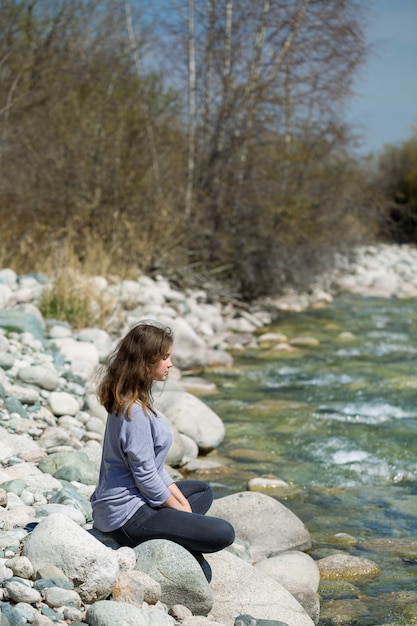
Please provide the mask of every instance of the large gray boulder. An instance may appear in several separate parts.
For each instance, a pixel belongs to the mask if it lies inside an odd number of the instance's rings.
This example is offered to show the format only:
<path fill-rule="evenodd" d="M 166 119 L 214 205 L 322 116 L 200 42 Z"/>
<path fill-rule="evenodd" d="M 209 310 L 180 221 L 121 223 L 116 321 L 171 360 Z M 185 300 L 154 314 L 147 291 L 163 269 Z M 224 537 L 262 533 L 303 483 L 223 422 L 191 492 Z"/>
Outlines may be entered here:
<path fill-rule="evenodd" d="M 287 588 L 286 581 L 293 579 L 309 587 L 316 592 L 318 589 L 320 581 L 320 571 L 318 565 L 309 555 L 299 551 L 294 550 L 263 560 L 256 564 L 256 568 L 275 579 Z"/>
<path fill-rule="evenodd" d="M 225 427 L 220 417 L 209 407 L 201 400 L 192 394 L 182 391 L 166 391 L 160 396 L 155 398 L 154 406 L 157 410 L 161 411 L 169 422 L 181 433 L 191 438 L 198 446 L 201 452 L 207 452 L 218 447 L 223 440 L 225 435 Z"/>
<path fill-rule="evenodd" d="M 166 459 L 167 464 L 173 467 L 178 467 L 183 465 L 192 459 L 197 458 L 198 454 L 198 446 L 192 439 L 178 432 L 177 428 L 171 424 L 170 425 L 172 436 L 172 445 L 168 452 Z"/>
<path fill-rule="evenodd" d="M 314 623 L 296 599 L 281 585 L 275 580 L 226 550 L 205 556 L 211 567 L 213 575 L 211 585 L 214 601 L 210 615 L 211 619 L 227 626 L 234 626 L 235 618 L 243 614 L 252 615 L 258 619 L 277 620 L 284 622 L 288 626 L 313 626 Z"/>
<path fill-rule="evenodd" d="M 176 604 L 184 605 L 196 615 L 207 615 L 211 608 L 213 603 L 212 591 L 197 560 L 183 547 L 173 542 L 161 539 L 147 541 L 135 547 L 136 561 L 136 568 L 146 573 L 161 585 L 161 601 L 169 607 Z"/>
<path fill-rule="evenodd" d="M 28 557 L 36 571 L 50 564 L 60 568 L 73 583 L 83 602 L 89 604 L 108 597 L 113 588 L 119 572 L 118 560 L 116 554 L 69 518 L 60 514 L 54 514 L 43 519 L 34 529 L 27 539 L 22 550 L 22 555 Z"/>
<path fill-rule="evenodd" d="M 285 587 L 298 601 L 304 608 L 316 624 L 318 622 L 320 613 L 320 604 L 319 597 L 317 593 L 320 581 L 320 573 L 317 563 L 308 555 L 299 551 L 290 551 L 261 561 L 254 566 L 259 570 L 268 575 Z"/>
<path fill-rule="evenodd" d="M 213 503 L 207 514 L 226 519 L 233 525 L 238 539 L 249 544 L 249 552 L 254 563 L 266 558 L 291 550 L 308 550 L 311 546 L 311 537 L 303 522 L 292 512 L 274 498 L 264 494 L 255 492 L 241 492 L 217 499 Z"/>
<path fill-rule="evenodd" d="M 181 318 L 169 318 L 161 315 L 160 321 L 168 326 L 172 329 L 174 336 L 174 340 L 172 354 L 172 360 L 175 366 L 182 370 L 200 370 L 204 368 L 207 360 L 207 347 L 203 339 L 199 336 L 185 319 Z"/>

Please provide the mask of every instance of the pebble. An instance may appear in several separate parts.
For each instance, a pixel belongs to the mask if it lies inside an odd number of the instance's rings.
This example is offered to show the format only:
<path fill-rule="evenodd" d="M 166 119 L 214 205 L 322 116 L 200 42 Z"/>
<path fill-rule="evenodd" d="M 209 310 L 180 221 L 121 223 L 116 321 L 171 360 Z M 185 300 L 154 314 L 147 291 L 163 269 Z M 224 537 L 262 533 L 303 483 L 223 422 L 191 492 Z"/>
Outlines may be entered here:
<path fill-rule="evenodd" d="M 368 559 L 354 556 L 342 553 L 336 553 L 318 560 L 317 565 L 320 571 L 320 576 L 322 580 L 336 580 L 341 579 L 347 581 L 353 581 L 376 577 L 382 572 L 378 564 Z"/>

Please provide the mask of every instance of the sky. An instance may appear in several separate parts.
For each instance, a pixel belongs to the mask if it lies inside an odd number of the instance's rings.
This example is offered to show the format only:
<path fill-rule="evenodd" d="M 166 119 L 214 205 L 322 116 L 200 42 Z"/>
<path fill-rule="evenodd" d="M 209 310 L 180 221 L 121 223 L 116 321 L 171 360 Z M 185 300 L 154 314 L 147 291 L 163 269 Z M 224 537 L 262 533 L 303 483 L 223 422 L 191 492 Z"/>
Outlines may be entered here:
<path fill-rule="evenodd" d="M 372 47 L 368 60 L 360 70 L 354 84 L 355 95 L 347 109 L 348 119 L 362 135 L 363 139 L 360 151 L 364 153 L 379 152 L 385 144 L 398 145 L 410 138 L 413 126 L 417 127 L 417 0 L 363 0 L 369 10 L 369 24 L 366 29 L 367 41 Z"/>

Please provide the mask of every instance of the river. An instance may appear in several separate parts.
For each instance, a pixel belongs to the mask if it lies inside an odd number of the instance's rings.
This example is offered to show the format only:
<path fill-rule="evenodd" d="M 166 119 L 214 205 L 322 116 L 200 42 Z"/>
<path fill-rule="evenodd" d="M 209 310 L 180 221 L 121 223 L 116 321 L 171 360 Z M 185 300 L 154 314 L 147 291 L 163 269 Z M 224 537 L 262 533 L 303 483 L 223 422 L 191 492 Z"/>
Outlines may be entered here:
<path fill-rule="evenodd" d="M 317 342 L 300 341 L 295 351 L 277 351 L 268 346 L 236 352 L 234 368 L 209 372 L 206 377 L 217 384 L 218 393 L 203 398 L 222 418 L 226 427 L 226 438 L 216 453 L 232 471 L 215 486 L 218 496 L 247 489 L 247 481 L 252 477 L 268 474 L 282 478 L 289 486 L 270 495 L 278 498 L 302 520 L 311 534 L 313 545 L 310 555 L 316 560 L 339 551 L 373 560 L 381 567 L 381 576 L 365 582 L 324 584 L 318 589 L 321 597 L 321 625 L 417 625 L 417 406 L 417 300 L 403 300 L 356 297 L 337 298 L 329 308 L 282 314 L 278 324 L 268 330 L 285 334 L 290 341 L 302 337 L 314 338 Z"/>

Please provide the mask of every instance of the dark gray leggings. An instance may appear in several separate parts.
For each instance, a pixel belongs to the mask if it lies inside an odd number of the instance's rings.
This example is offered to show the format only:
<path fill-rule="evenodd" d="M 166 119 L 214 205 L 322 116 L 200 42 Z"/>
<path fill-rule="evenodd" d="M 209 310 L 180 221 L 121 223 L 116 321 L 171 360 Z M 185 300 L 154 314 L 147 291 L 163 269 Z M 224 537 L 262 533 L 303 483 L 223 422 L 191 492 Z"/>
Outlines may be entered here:
<path fill-rule="evenodd" d="M 192 513 L 166 508 L 153 508 L 146 504 L 142 505 L 130 519 L 120 528 L 109 533 L 120 545 L 133 547 L 145 541 L 153 539 L 165 539 L 170 540 L 182 546 L 191 552 L 204 553 L 209 553 L 218 551 L 233 543 L 235 536 L 233 526 L 224 519 L 204 515 L 212 504 L 214 496 L 210 485 L 204 481 L 190 480 L 186 480 L 175 483 L 188 500 L 192 509 Z"/>

